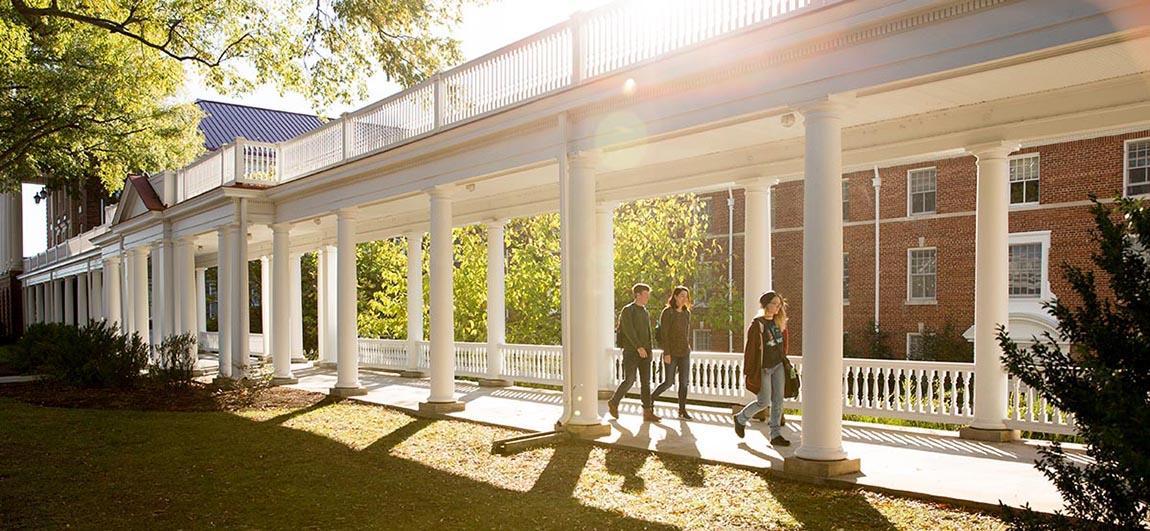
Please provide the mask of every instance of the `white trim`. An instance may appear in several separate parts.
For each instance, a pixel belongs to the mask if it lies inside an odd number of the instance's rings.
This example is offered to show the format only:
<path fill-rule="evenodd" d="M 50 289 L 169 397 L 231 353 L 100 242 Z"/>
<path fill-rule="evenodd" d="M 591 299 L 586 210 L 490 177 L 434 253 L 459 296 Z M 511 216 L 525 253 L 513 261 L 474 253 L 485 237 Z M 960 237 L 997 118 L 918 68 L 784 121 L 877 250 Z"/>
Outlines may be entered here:
<path fill-rule="evenodd" d="M 923 338 L 924 334 L 921 332 L 911 332 L 907 333 L 906 332 L 904 357 L 907 361 L 911 360 L 910 355 L 911 350 L 910 346 L 912 337 L 916 337 Z M 919 360 L 921 360 L 922 358 L 921 354 Z"/>
<path fill-rule="evenodd" d="M 1031 152 L 1008 157 L 1008 186 L 1007 191 L 1009 208 L 1014 209 L 1022 209 L 1039 205 L 1040 201 L 1042 185 L 1041 177 L 1042 173 L 1041 166 L 1041 158 L 1039 152 Z M 1011 180 L 1009 173 L 1010 164 L 1017 160 L 1027 159 L 1032 158 L 1038 159 L 1038 172 L 1037 176 L 1038 184 L 1038 191 L 1039 197 L 1032 201 L 1017 203 L 1011 202 L 1011 187 L 1015 181 Z"/>
<path fill-rule="evenodd" d="M 925 246 L 921 247 L 916 247 L 908 248 L 906 252 L 906 290 L 905 305 L 933 305 L 937 304 L 938 282 L 938 249 L 934 246 Z M 916 298 L 912 297 L 911 267 L 911 255 L 913 251 L 926 251 L 932 249 L 935 253 L 935 276 L 936 280 L 935 285 L 935 296 L 931 298 Z"/>
<path fill-rule="evenodd" d="M 938 213 L 938 175 L 937 166 L 933 165 L 909 169 L 907 170 L 906 179 L 906 210 L 908 218 L 916 218 L 922 216 L 932 215 Z M 924 171 L 933 169 L 935 177 L 935 204 L 933 210 L 916 213 L 912 211 L 911 173 Z"/>
<path fill-rule="evenodd" d="M 1141 137 L 1143 138 L 1129 139 L 1124 141 L 1123 148 L 1123 176 L 1122 197 L 1130 197 L 1135 198 L 1150 197 L 1150 192 L 1142 194 L 1128 195 L 1129 179 L 1129 146 L 1131 143 L 1142 142 L 1150 142 L 1150 137 Z"/>
<path fill-rule="evenodd" d="M 1041 315 L 1045 315 L 1046 311 L 1042 309 L 1042 303 L 1053 299 L 1054 295 L 1051 290 L 1049 278 L 1049 256 L 1051 244 L 1051 230 L 1036 231 L 1012 233 L 1008 237 L 1008 246 L 1018 244 L 1037 243 L 1041 244 L 1041 286 L 1040 295 L 1036 297 L 1029 297 L 1009 296 L 1010 313 L 1029 313 Z"/>

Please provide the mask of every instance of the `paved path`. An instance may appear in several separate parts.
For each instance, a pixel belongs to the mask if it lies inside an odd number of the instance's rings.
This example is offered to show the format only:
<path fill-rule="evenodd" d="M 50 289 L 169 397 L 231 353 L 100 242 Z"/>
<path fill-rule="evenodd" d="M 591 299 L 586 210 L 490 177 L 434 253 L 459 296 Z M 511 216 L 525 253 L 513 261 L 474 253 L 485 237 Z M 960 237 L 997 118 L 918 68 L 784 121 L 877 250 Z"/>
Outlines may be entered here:
<path fill-rule="evenodd" d="M 1028 503 L 1036 510 L 1051 512 L 1063 506 L 1057 490 L 1032 466 L 1041 444 L 1036 442 L 1001 444 L 961 440 L 952 432 L 844 422 L 844 447 L 850 456 L 861 458 L 862 473 L 832 480 L 882 489 L 915 496 L 974 505 L 997 506 L 1000 500 L 1013 507 Z M 621 406 L 621 419 L 610 421 L 613 433 L 596 441 L 750 467 L 781 469 L 783 458 L 791 454 L 800 440 L 801 419 L 789 416 L 783 434 L 795 445 L 777 450 L 768 445 L 764 423 L 752 423 L 742 441 L 734 433 L 729 408 L 690 406 L 692 421 L 674 419 L 677 408 L 670 403 L 657 403 L 656 412 L 665 418 L 661 423 L 642 423 L 639 402 L 628 398 Z M 448 416 L 491 424 L 536 431 L 550 431 L 563 411 L 560 392 L 528 388 L 485 388 L 463 381 L 456 383 L 456 398 L 467 403 L 465 410 Z M 429 396 L 428 380 L 407 379 L 383 372 L 361 371 L 362 384 L 370 393 L 355 399 L 413 411 Z M 335 371 L 298 365 L 294 372 L 300 381 L 296 388 L 326 393 L 336 382 Z M 600 412 L 606 416 L 606 402 L 600 402 Z"/>

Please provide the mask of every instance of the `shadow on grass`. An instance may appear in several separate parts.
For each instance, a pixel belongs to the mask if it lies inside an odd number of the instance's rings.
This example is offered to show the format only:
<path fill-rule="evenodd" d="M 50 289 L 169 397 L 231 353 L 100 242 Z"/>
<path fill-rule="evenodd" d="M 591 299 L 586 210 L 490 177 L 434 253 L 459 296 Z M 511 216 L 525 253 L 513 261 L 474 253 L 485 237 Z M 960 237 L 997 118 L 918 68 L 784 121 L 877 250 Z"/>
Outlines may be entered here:
<path fill-rule="evenodd" d="M 685 421 L 678 421 L 679 432 L 675 435 L 674 431 L 664 426 L 670 433 L 662 439 L 656 442 L 655 449 L 664 453 L 674 453 L 687 456 L 687 458 L 677 459 L 662 458 L 661 461 L 666 469 L 677 476 L 686 486 L 699 487 L 704 486 L 704 479 L 701 468 L 703 464 L 697 459 L 690 459 L 690 457 L 700 457 L 697 447 L 697 440 L 691 431 L 689 423 Z"/>
<path fill-rule="evenodd" d="M 545 472 L 538 487 L 527 493 L 515 492 L 389 455 L 388 451 L 431 423 L 417 419 L 382 437 L 362 452 L 316 434 L 226 414 L 181 414 L 45 409 L 0 399 L 0 506 L 4 527 L 170 527 L 479 528 L 660 528 L 657 524 L 582 505 L 570 496 L 590 450 L 571 447 L 562 449 L 555 465 Z"/>

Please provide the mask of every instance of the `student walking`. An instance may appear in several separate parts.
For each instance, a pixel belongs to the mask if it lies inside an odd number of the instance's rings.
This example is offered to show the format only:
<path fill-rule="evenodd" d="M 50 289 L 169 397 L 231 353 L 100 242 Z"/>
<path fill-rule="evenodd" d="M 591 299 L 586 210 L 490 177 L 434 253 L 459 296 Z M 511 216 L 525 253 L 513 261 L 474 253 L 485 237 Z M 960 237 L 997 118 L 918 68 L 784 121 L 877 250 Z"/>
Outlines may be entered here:
<path fill-rule="evenodd" d="M 609 413 L 615 418 L 619 418 L 618 405 L 634 384 L 637 372 L 640 382 L 644 422 L 658 422 L 662 420 L 654 414 L 650 387 L 651 375 L 651 366 L 652 338 L 650 318 L 646 305 L 650 297 L 650 286 L 639 282 L 632 287 L 634 300 L 623 308 L 619 316 L 617 328 L 617 344 L 623 349 L 624 379 L 608 402 Z"/>
<path fill-rule="evenodd" d="M 744 437 L 746 424 L 752 416 L 770 406 L 768 425 L 770 432 L 770 445 L 775 446 L 790 446 L 790 442 L 782 436 L 780 423 L 782 417 L 788 343 L 786 331 L 786 305 L 782 297 L 772 290 L 759 298 L 761 310 L 748 328 L 744 352 L 745 386 L 748 391 L 756 393 L 756 400 L 746 405 L 734 418 L 734 427 L 739 438 Z"/>
<path fill-rule="evenodd" d="M 691 313 L 688 287 L 676 286 L 661 314 L 659 322 L 659 343 L 663 350 L 664 380 L 652 393 L 652 399 L 657 398 L 675 383 L 675 375 L 678 375 L 678 402 L 680 419 L 691 420 L 686 408 L 686 402 L 690 378 L 691 326 Z"/>

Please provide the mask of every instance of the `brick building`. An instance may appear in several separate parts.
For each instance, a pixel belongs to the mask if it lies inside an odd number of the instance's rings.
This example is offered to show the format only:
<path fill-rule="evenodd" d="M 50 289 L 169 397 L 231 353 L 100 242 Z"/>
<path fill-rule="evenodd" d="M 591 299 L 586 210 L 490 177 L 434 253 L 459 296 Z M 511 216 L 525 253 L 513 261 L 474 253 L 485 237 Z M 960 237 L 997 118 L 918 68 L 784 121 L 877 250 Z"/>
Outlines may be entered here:
<path fill-rule="evenodd" d="M 879 187 L 875 186 L 875 168 L 843 174 L 844 250 L 844 304 L 845 356 L 866 357 L 870 321 L 876 319 L 875 272 L 879 271 L 877 320 L 894 358 L 920 357 L 923 333 L 938 332 L 948 327 L 973 339 L 976 172 L 975 157 L 959 153 L 949 157 L 913 161 L 877 168 Z M 1059 269 L 1063 262 L 1088 268 L 1093 247 L 1089 233 L 1094 226 L 1090 208 L 1089 193 L 1107 201 L 1121 194 L 1138 195 L 1150 192 L 1150 130 L 1110 132 L 1104 136 L 1084 135 L 1056 143 L 1024 147 L 1010 156 L 1010 310 L 1012 331 L 1019 340 L 1056 326 L 1040 305 L 1052 297 L 1071 297 L 1071 291 Z M 788 299 L 793 350 L 801 353 L 802 295 L 803 182 L 793 180 L 772 186 L 773 286 Z M 709 235 L 722 250 L 718 259 L 732 258 L 731 277 L 737 290 L 743 284 L 743 189 L 703 195 L 710 213 Z M 706 332 L 715 327 L 704 316 L 695 335 L 697 344 L 722 352 L 727 346 L 727 334 Z M 875 196 L 878 200 L 879 264 L 875 264 Z M 738 351 L 741 337 L 732 339 Z"/>

